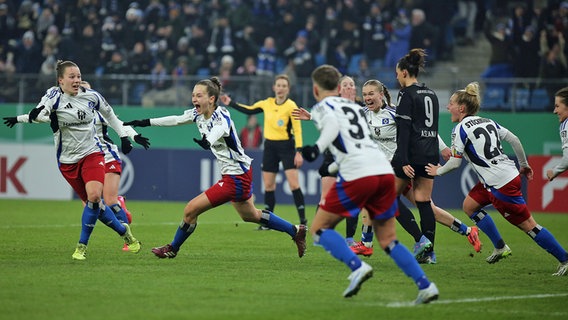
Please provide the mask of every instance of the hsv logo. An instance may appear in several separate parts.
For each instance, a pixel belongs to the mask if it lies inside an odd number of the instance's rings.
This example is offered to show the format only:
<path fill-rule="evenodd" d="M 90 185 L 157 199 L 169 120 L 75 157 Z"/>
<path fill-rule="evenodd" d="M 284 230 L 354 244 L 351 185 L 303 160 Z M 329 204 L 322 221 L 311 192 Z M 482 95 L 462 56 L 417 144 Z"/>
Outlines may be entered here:
<path fill-rule="evenodd" d="M 568 202 L 562 200 L 565 198 L 568 191 L 568 175 L 563 173 L 557 177 L 552 181 L 548 181 L 546 175 L 546 171 L 553 168 L 560 161 L 561 157 L 541 156 L 529 156 L 529 162 L 534 171 L 534 180 L 528 183 L 528 202 L 529 210 L 533 211 L 548 212 L 559 212 L 568 213 Z"/>
<path fill-rule="evenodd" d="M 0 157 L 0 193 L 7 193 L 8 183 L 10 181 L 19 194 L 28 194 L 22 183 L 17 177 L 17 172 L 28 159 L 25 157 L 21 157 L 10 167 L 8 167 L 8 159 L 5 157 Z"/>

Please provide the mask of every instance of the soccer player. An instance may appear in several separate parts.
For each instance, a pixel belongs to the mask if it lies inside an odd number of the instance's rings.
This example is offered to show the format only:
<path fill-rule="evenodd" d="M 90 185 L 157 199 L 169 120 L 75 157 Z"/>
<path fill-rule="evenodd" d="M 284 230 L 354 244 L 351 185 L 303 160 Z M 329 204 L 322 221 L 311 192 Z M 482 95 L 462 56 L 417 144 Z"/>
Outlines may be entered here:
<path fill-rule="evenodd" d="M 132 148 L 121 122 L 114 113 L 112 108 L 99 93 L 81 86 L 81 75 L 79 67 L 73 61 L 58 61 L 56 67 L 58 86 L 49 89 L 35 108 L 27 115 L 23 115 L 6 121 L 13 125 L 21 117 L 27 117 L 29 122 L 49 122 L 53 132 L 59 168 L 63 176 L 85 204 L 82 215 L 82 225 L 80 239 L 72 256 L 73 260 L 86 260 L 87 244 L 97 219 L 109 226 L 123 238 L 128 247 L 128 251 L 135 253 L 139 252 L 142 244 L 133 236 L 128 224 L 120 222 L 110 208 L 101 201 L 105 178 L 105 163 L 101 142 L 97 136 L 93 125 L 98 111 L 121 138 L 123 152 L 128 153 Z"/>
<path fill-rule="evenodd" d="M 535 221 L 528 209 L 521 192 L 521 174 L 532 180 L 533 172 L 527 161 L 524 150 L 520 141 L 514 134 L 491 119 L 483 118 L 476 115 L 480 108 L 480 94 L 478 82 L 472 82 L 464 89 L 456 91 L 450 98 L 447 108 L 451 115 L 451 121 L 457 123 L 452 132 L 452 157 L 442 166 L 430 163 L 424 168 L 431 176 L 442 175 L 460 166 L 462 158 L 466 159 L 477 174 L 480 180 L 470 191 L 463 203 L 464 210 L 493 241 L 497 240 L 496 235 L 491 229 L 495 227 L 491 219 L 492 228 L 487 228 L 486 220 L 490 216 L 481 209 L 491 203 L 507 221 L 527 233 L 537 244 L 555 257 L 560 263 L 554 276 L 561 276 L 568 273 L 568 254 L 551 233 Z M 487 258 L 488 263 L 493 263 L 511 254 L 511 249 L 501 241 L 500 246 L 495 248 L 492 255 Z M 502 152 L 502 140 L 510 143 L 518 159 L 520 168 Z"/>
<path fill-rule="evenodd" d="M 153 126 L 173 126 L 189 124 L 196 124 L 202 136 L 200 140 L 193 138 L 203 149 L 210 150 L 215 156 L 220 167 L 222 178 L 207 190 L 190 200 L 185 207 L 183 219 L 175 234 L 172 242 L 160 247 L 153 248 L 152 252 L 159 258 L 174 258 L 183 244 L 196 229 L 198 216 L 210 209 L 231 201 L 233 206 L 245 222 L 254 222 L 270 229 L 277 230 L 289 234 L 296 244 L 299 258 L 303 256 L 306 248 L 305 240 L 306 234 L 306 226 L 302 224 L 295 226 L 270 211 L 257 209 L 254 204 L 252 196 L 252 177 L 251 158 L 245 154 L 238 137 L 238 133 L 227 109 L 217 104 L 222 89 L 218 77 L 213 77 L 209 79 L 201 80 L 194 86 L 192 94 L 192 103 L 194 108 L 187 110 L 181 115 L 175 115 L 156 118 L 130 121 L 123 124 L 140 127 Z"/>
<path fill-rule="evenodd" d="M 320 133 L 315 146 L 304 146 L 302 152 L 305 159 L 313 162 L 322 150 L 328 148 L 332 153 L 339 168 L 337 182 L 332 187 L 319 207 L 311 227 L 311 233 L 315 243 L 320 245 L 334 257 L 351 269 L 350 282 L 348 287 L 343 293 L 343 297 L 350 297 L 358 293 L 362 284 L 373 276 L 373 269 L 350 250 L 344 239 L 334 228 L 343 218 L 357 216 L 363 207 L 367 209 L 372 220 L 377 239 L 381 247 L 407 275 L 414 280 L 419 289 L 416 304 L 427 303 L 438 298 L 438 290 L 435 284 L 429 281 L 419 264 L 405 246 L 399 243 L 396 237 L 395 217 L 398 213 L 393 171 L 391 165 L 376 143 L 371 140 L 370 133 L 363 110 L 359 105 L 347 99 L 338 96 L 340 73 L 335 67 L 328 65 L 321 65 L 312 72 L 313 94 L 317 102 L 312 110 L 313 120 Z"/>
<path fill-rule="evenodd" d="M 558 164 L 552 169 L 547 170 L 546 174 L 549 181 L 551 181 L 560 174 L 568 169 L 568 86 L 559 90 L 555 94 L 554 113 L 558 116 L 560 124 L 559 128 L 562 145 L 563 155 L 560 163 Z"/>
<path fill-rule="evenodd" d="M 395 120 L 396 109 L 391 106 L 391 99 L 389 91 L 384 84 L 377 80 L 372 79 L 365 82 L 362 89 L 363 98 L 366 106 L 364 109 L 371 131 L 372 139 L 376 141 L 381 149 L 386 155 L 388 160 L 391 161 L 397 147 L 396 137 L 397 131 Z M 448 212 L 436 206 L 432 201 L 432 206 L 435 215 L 436 221 L 448 227 L 452 230 L 462 235 L 467 236 L 468 240 L 474 247 L 477 252 L 480 252 L 482 245 L 479 239 L 477 227 L 469 227 Z M 416 222 L 412 213 L 400 199 L 399 195 L 399 216 L 397 216 L 397 220 L 406 231 L 414 237 L 415 243 L 415 256 L 419 250 L 421 241 L 425 241 L 418 225 Z M 352 247 L 355 253 L 367 256 L 372 255 L 372 242 L 373 236 L 371 224 L 364 216 L 362 230 L 362 240 Z M 403 191 L 403 195 L 413 203 L 415 204 L 415 199 L 413 191 L 410 186 Z M 444 144 L 442 139 L 438 136 L 440 143 L 440 153 L 450 149 Z M 419 259 L 419 262 L 430 263 L 435 263 L 436 261 L 432 259 Z"/>
<path fill-rule="evenodd" d="M 101 148 L 104 154 L 105 164 L 105 174 L 103 190 L 103 200 L 106 206 L 110 207 L 120 222 L 131 224 L 132 218 L 131 213 L 127 210 L 124 197 L 118 195 L 122 168 L 122 161 L 119 155 L 119 148 L 111 139 L 108 135 L 108 124 L 100 112 L 96 111 L 96 116 L 94 122 L 98 139 L 99 139 Z M 147 150 L 150 145 L 148 139 L 139 134 L 132 128 L 128 126 L 124 126 L 123 128 L 128 137 L 140 144 Z M 6 118 L 5 124 L 11 127 L 17 123 L 29 123 L 29 116 L 26 114 L 16 117 Z M 92 86 L 86 81 L 81 81 L 81 87 L 85 90 L 90 90 Z M 124 243 L 123 250 L 128 252 L 129 248 L 127 243 Z M 44 121 L 48 122 L 50 117 L 45 117 Z M 128 145 L 128 141 L 125 141 L 125 145 Z M 87 205 L 84 201 L 82 205 Z M 129 139 L 125 136 L 124 139 Z"/>
<path fill-rule="evenodd" d="M 391 162 L 395 171 L 397 194 L 402 194 L 411 181 L 416 205 L 419 211 L 421 230 L 424 237 L 415 250 L 415 257 L 425 263 L 436 263 L 436 258 L 434 251 L 436 222 L 431 203 L 431 197 L 434 181 L 434 177 L 425 172 L 425 166 L 429 163 L 437 163 L 439 158 L 438 123 L 439 105 L 436 93 L 423 83 L 419 83 L 417 78 L 420 70 L 424 68 L 426 55 L 423 49 L 412 49 L 408 54 L 400 58 L 396 66 L 396 77 L 401 87 L 397 99 L 396 115 L 397 133 L 396 137 L 397 147 Z"/>
<path fill-rule="evenodd" d="M 295 102 L 288 97 L 290 92 L 290 82 L 287 75 L 282 74 L 276 76 L 272 87 L 275 96 L 256 102 L 251 106 L 246 105 L 235 102 L 227 95 L 221 95 L 220 100 L 226 105 L 246 114 L 253 114 L 264 112 L 264 123 L 263 127 L 264 141 L 262 172 L 264 187 L 264 197 L 265 209 L 272 212 L 276 204 L 275 192 L 276 186 L 276 177 L 279 170 L 279 164 L 282 163 L 285 175 L 289 185 L 299 217 L 300 224 L 307 225 L 307 220 L 305 216 L 305 203 L 303 193 L 299 184 L 298 169 L 304 162 L 301 154 L 302 142 L 302 131 L 300 121 L 295 119 L 291 116 L 291 111 L 298 108 Z"/>

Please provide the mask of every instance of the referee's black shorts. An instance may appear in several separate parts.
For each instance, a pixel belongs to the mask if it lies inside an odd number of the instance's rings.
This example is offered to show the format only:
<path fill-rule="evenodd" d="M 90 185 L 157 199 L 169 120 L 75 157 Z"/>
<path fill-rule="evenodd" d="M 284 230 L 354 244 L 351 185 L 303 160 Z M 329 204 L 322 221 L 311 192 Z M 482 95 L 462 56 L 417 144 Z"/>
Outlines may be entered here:
<path fill-rule="evenodd" d="M 262 171 L 277 173 L 279 170 L 279 164 L 281 161 L 285 170 L 292 169 L 296 169 L 294 163 L 295 153 L 296 155 L 295 141 L 291 139 L 289 140 L 267 140 L 267 138 L 264 142 L 264 146 L 262 166 Z"/>

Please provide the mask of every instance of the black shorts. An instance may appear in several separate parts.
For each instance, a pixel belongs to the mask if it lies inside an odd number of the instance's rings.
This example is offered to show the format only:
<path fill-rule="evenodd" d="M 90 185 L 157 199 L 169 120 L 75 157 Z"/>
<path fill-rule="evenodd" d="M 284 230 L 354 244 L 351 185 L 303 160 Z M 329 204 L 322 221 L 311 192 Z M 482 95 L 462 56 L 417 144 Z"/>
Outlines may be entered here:
<path fill-rule="evenodd" d="M 264 143 L 263 159 L 262 164 L 262 171 L 277 173 L 279 170 L 279 164 L 281 161 L 285 170 L 292 169 L 296 169 L 296 166 L 294 164 L 294 160 L 296 152 L 294 140 L 284 140 L 280 141 L 270 140 L 265 140 Z"/>
<path fill-rule="evenodd" d="M 320 172 L 321 177 L 337 177 L 337 173 L 332 173 L 326 172 L 329 170 L 326 170 L 329 165 L 334 162 L 334 159 L 332 153 L 327 149 L 325 149 L 323 153 L 323 161 L 320 167 L 319 174 Z"/>
<path fill-rule="evenodd" d="M 421 177 L 429 179 L 434 179 L 434 176 L 431 176 L 426 172 L 425 167 L 427 165 L 411 164 L 412 168 L 413 168 L 415 173 L 415 177 Z M 411 179 L 403 172 L 402 166 L 393 164 L 393 167 L 396 177 L 407 180 Z"/>

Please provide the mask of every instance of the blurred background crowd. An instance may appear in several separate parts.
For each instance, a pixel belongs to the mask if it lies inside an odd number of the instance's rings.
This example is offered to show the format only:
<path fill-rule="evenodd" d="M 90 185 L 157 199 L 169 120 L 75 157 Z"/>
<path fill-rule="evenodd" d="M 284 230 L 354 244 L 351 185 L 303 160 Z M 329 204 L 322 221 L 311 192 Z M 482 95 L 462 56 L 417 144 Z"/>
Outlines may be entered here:
<path fill-rule="evenodd" d="M 21 102 L 21 85 L 26 87 L 26 95 L 36 100 L 55 82 L 54 66 L 57 60 L 72 60 L 78 64 L 85 79 L 95 83 L 95 89 L 101 91 L 112 104 L 124 102 L 124 82 L 128 79 L 128 104 L 155 105 L 180 93 L 171 89 L 182 86 L 187 87 L 189 77 L 220 76 L 226 90 L 238 95 L 246 93 L 246 100 L 259 99 L 271 95 L 270 86 L 275 74 L 286 72 L 295 84 L 308 77 L 316 66 L 327 62 L 360 82 L 370 78 L 381 78 L 379 73 L 387 69 L 392 76 L 396 62 L 411 48 L 420 47 L 428 51 L 428 68 L 448 60 L 458 64 L 469 64 L 469 57 L 455 54 L 457 47 L 476 46 L 480 38 L 490 43 L 489 61 L 480 78 L 563 78 L 567 76 L 566 51 L 563 34 L 568 27 L 568 1 L 441 0 L 142 0 L 133 2 L 114 0 L 0 0 L 0 77 L 3 83 L 0 89 L 0 102 Z M 31 75 L 25 82 L 13 75 Z M 96 83 L 95 79 L 106 76 L 106 82 Z"/>

